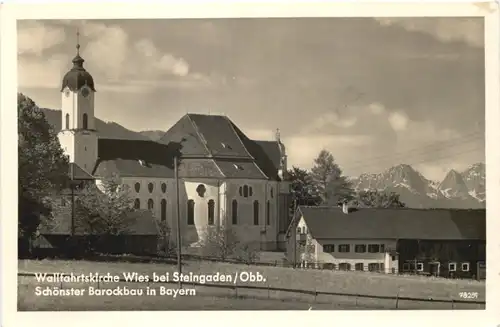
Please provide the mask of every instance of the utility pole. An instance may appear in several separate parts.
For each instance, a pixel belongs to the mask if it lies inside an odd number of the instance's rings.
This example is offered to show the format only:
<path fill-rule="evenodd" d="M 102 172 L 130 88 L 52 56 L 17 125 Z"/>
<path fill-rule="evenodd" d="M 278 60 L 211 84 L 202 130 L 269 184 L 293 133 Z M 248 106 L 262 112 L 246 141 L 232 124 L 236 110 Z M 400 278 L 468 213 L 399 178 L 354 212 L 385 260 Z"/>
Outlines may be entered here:
<path fill-rule="evenodd" d="M 70 165 L 70 181 L 69 185 L 71 190 L 71 211 L 72 209 L 71 216 L 71 235 L 74 242 L 75 230 L 75 200 L 74 183 L 74 169 L 73 165 Z"/>
<path fill-rule="evenodd" d="M 297 229 L 296 227 L 292 227 L 295 229 L 292 232 L 292 234 L 296 236 L 294 236 L 293 245 L 293 254 L 294 258 L 293 262 L 293 266 L 294 270 L 296 268 L 297 256 L 297 236 L 301 237 L 297 233 Z M 293 201 L 293 205 L 292 222 L 293 225 L 294 221 L 296 209 L 296 205 L 297 201 L 296 202 L 296 198 L 294 195 Z"/>
<path fill-rule="evenodd" d="M 180 277 L 182 272 L 181 251 L 182 242 L 181 242 L 180 211 L 180 206 L 179 185 L 178 162 L 179 158 L 178 157 L 174 157 L 174 170 L 176 185 L 176 205 L 177 211 L 176 209 L 177 215 L 177 255 L 178 267 L 179 279 Z M 179 281 L 179 288 L 182 288 L 182 282 L 180 278 Z"/>

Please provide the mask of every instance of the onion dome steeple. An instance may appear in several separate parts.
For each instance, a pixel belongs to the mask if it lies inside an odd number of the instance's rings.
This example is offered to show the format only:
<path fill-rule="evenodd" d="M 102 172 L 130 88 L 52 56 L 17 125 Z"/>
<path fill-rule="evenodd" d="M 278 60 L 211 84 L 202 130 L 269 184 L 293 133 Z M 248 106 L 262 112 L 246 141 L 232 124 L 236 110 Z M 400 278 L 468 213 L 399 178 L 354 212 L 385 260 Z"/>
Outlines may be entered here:
<path fill-rule="evenodd" d="M 75 92 L 85 85 L 95 92 L 93 77 L 87 72 L 83 66 L 84 60 L 80 55 L 79 32 L 77 32 L 77 44 L 76 46 L 77 52 L 76 56 L 72 59 L 73 67 L 65 75 L 63 79 L 62 84 L 61 91 L 63 91 L 67 86 L 71 91 Z"/>

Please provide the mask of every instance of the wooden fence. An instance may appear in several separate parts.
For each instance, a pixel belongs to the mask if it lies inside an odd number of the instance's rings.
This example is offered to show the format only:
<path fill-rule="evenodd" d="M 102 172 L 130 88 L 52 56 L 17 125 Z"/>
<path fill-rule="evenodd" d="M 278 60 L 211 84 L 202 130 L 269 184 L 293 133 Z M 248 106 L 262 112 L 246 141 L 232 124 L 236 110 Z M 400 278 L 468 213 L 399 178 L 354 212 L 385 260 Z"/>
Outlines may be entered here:
<path fill-rule="evenodd" d="M 402 297 L 398 295 L 394 296 L 383 296 L 362 294 L 348 293 L 332 292 L 322 291 L 272 287 L 268 286 L 245 285 L 237 284 L 215 284 L 190 282 L 181 284 L 185 286 L 195 286 L 211 288 L 228 289 L 233 291 L 232 296 L 236 298 L 242 297 L 238 290 L 251 290 L 262 291 L 262 294 L 267 293 L 267 298 L 270 298 L 270 292 L 282 292 L 307 295 L 314 297 L 312 303 L 328 303 L 318 301 L 318 297 L 323 296 L 333 296 L 351 298 L 355 298 L 355 306 L 367 307 L 359 302 L 360 299 L 387 300 L 395 301 L 393 309 L 401 309 L 401 301 L 420 302 L 445 303 L 450 305 L 447 309 L 455 309 L 458 304 L 474 305 L 474 308 L 467 309 L 485 309 L 486 301 L 468 300 L 441 299 L 406 297 Z M 35 278 L 35 273 L 27 272 L 18 272 L 18 277 L 24 277 Z M 149 282 L 148 285 L 155 284 L 175 284 L 180 286 L 178 282 L 170 281 L 165 281 L 161 282 Z M 120 282 L 129 283 L 139 283 L 141 282 L 128 281 L 120 277 Z M 245 296 L 258 299 L 263 296 L 252 295 L 254 296 Z M 61 288 L 64 288 L 63 283 L 61 281 Z M 53 275 L 48 272 L 47 275 Z"/>

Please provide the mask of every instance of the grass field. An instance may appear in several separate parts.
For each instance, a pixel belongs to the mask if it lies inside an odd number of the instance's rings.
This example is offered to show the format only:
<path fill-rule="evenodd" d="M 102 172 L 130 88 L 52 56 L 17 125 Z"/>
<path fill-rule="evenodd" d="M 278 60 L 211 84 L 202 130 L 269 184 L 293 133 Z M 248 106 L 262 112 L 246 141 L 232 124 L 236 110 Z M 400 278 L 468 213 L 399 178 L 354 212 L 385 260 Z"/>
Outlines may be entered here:
<path fill-rule="evenodd" d="M 36 281 L 32 278 L 19 277 L 19 310 L 100 310 L 156 310 L 223 309 L 278 310 L 282 309 L 295 310 L 307 310 L 311 305 L 316 309 L 395 309 L 395 301 L 325 296 L 314 298 L 310 295 L 250 290 L 237 290 L 238 294 L 234 294 L 234 290 L 202 287 L 196 287 L 197 297 L 143 297 L 139 301 L 134 297 L 122 297 L 118 300 L 114 297 L 56 297 L 36 297 L 33 293 Z M 409 297 L 460 300 L 459 292 L 477 292 L 479 301 L 485 300 L 485 282 L 461 280 L 451 280 L 409 276 L 396 276 L 370 273 L 310 270 L 304 270 L 276 267 L 263 267 L 207 262 L 186 262 L 182 271 L 200 274 L 212 274 L 218 272 L 222 274 L 231 274 L 237 271 L 258 272 L 266 278 L 266 282 L 245 284 L 311 290 L 385 296 L 394 296 Z M 79 261 L 58 261 L 44 260 L 40 261 L 20 260 L 17 265 L 20 272 L 64 272 L 87 273 L 94 272 L 116 274 L 120 275 L 124 272 L 136 272 L 149 275 L 176 271 L 176 266 L 167 264 L 139 263 L 114 263 Z M 399 302 L 399 309 L 452 309 L 449 303 L 407 302 Z M 479 309 L 478 305 L 463 304 L 455 305 L 454 309 Z M 244 299 L 234 299 L 235 295 L 248 298 Z"/>

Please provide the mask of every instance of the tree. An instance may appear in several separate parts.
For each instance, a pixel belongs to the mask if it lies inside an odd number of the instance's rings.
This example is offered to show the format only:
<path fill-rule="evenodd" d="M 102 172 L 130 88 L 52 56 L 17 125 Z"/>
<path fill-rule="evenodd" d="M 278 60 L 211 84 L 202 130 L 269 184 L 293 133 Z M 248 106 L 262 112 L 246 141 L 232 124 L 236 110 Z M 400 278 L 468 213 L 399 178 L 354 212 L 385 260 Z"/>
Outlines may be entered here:
<path fill-rule="evenodd" d="M 204 236 L 202 244 L 201 243 L 203 256 L 213 257 L 217 258 L 223 261 L 225 260 L 234 254 L 237 248 L 239 242 L 238 241 L 235 234 L 230 230 L 225 228 L 223 225 L 218 228 L 209 228 L 204 232 Z"/>
<path fill-rule="evenodd" d="M 226 229 L 223 225 L 218 228 L 209 228 L 205 231 L 203 243 L 201 244 L 202 248 L 202 254 L 205 256 L 217 258 L 223 261 L 227 260 L 229 258 L 233 258 L 246 263 L 251 263 L 257 261 L 259 257 L 258 252 L 255 248 L 253 248 L 248 244 L 240 242 L 235 234 L 230 229 Z"/>
<path fill-rule="evenodd" d="M 46 119 L 44 114 L 32 100 L 22 94 L 18 94 L 18 201 L 19 212 L 18 217 L 18 232 L 21 239 L 29 243 L 38 228 L 42 216 L 49 217 L 52 209 L 50 195 L 61 191 L 68 182 L 68 159 L 65 155 L 55 132 Z"/>
<path fill-rule="evenodd" d="M 294 166 L 288 172 L 288 180 L 291 181 L 291 192 L 293 197 L 296 201 L 298 205 L 304 205 L 313 206 L 318 205 L 321 201 L 315 190 L 310 173 L 308 171 Z"/>
<path fill-rule="evenodd" d="M 133 206 L 133 200 L 129 195 L 129 189 L 127 185 L 121 185 L 118 175 L 113 175 L 104 178 L 99 185 L 93 183 L 86 186 L 78 196 L 76 203 L 76 211 L 75 224 L 96 240 L 105 239 L 109 236 L 115 236 L 127 233 L 134 223 L 131 213 L 135 210 Z M 92 247 L 94 245 L 88 244 Z"/>
<path fill-rule="evenodd" d="M 354 205 L 361 208 L 400 208 L 405 207 L 405 204 L 399 200 L 400 195 L 394 192 L 382 192 L 375 190 L 370 190 L 366 191 L 360 191 L 357 195 L 353 202 Z"/>
<path fill-rule="evenodd" d="M 314 161 L 314 165 L 311 171 L 312 182 L 322 201 L 322 204 L 329 205 L 338 205 L 338 203 L 352 200 L 354 197 L 354 192 L 350 183 L 345 176 L 342 175 L 342 171 L 339 166 L 335 163 L 333 155 L 329 152 L 325 150 L 322 150 Z"/>

